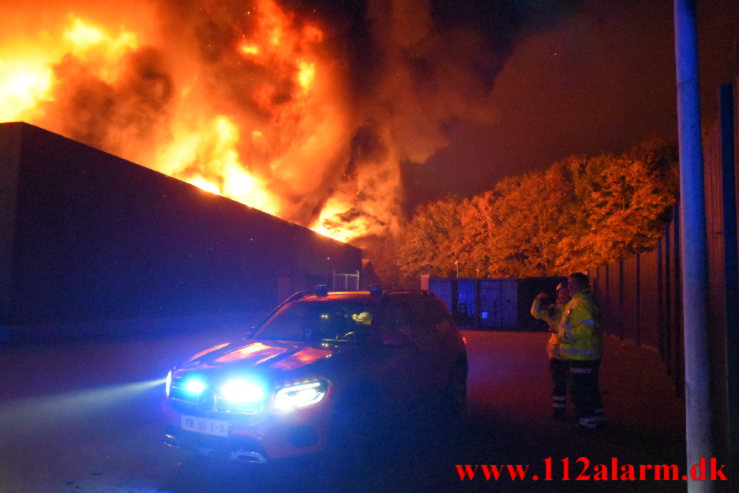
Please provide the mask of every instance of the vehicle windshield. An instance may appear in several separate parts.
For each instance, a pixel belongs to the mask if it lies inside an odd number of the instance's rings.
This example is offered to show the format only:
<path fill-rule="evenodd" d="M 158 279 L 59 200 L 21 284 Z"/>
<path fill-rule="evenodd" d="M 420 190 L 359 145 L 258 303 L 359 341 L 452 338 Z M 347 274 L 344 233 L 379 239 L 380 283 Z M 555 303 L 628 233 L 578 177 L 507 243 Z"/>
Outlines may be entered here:
<path fill-rule="evenodd" d="M 308 342 L 312 341 L 333 342 L 356 342 L 366 337 L 369 333 L 374 316 L 374 307 L 370 304 L 340 300 L 317 301 L 298 301 L 287 304 L 279 310 L 262 325 L 254 335 L 255 339 L 279 340 Z"/>

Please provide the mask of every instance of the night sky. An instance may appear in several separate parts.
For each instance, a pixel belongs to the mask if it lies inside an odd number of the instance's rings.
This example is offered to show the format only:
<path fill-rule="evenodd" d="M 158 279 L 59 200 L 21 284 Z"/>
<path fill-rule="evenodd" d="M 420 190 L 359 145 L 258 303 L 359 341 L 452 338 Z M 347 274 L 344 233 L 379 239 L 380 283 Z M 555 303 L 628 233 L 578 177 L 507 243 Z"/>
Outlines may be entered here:
<path fill-rule="evenodd" d="M 520 10 L 485 8 L 490 2 L 483 2 L 464 13 L 463 18 L 477 18 L 471 25 L 485 33 L 491 49 L 487 73 L 490 89 L 488 104 L 491 117 L 487 122 L 450 121 L 447 126 L 448 146 L 440 150 L 423 165 L 406 163 L 404 169 L 408 210 L 421 202 L 451 193 L 466 196 L 489 189 L 504 176 L 545 167 L 557 159 L 574 154 L 594 154 L 618 151 L 652 136 L 676 139 L 673 7 L 670 1 L 619 0 L 587 0 L 576 4 L 559 2 L 558 8 L 550 7 L 554 2 L 528 2 L 533 9 Z M 717 84 L 729 81 L 736 72 L 736 42 L 739 31 L 739 3 L 734 0 L 699 2 L 698 20 L 704 121 L 715 115 Z M 493 19 L 493 14 L 506 14 Z"/>

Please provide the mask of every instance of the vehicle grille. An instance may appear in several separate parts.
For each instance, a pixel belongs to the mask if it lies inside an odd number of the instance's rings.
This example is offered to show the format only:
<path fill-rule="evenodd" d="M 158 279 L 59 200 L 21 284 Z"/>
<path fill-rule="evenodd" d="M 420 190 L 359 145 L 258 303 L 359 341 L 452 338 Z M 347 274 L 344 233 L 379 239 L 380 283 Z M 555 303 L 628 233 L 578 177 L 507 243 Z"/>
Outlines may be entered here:
<path fill-rule="evenodd" d="M 222 399 L 217 392 L 211 389 L 207 389 L 197 396 L 193 396 L 185 391 L 182 379 L 175 378 L 171 384 L 170 395 L 169 399 L 175 409 L 181 412 L 196 415 L 203 415 L 216 413 L 220 414 L 241 415 L 254 415 L 260 413 L 264 406 L 263 402 L 234 405 Z"/>

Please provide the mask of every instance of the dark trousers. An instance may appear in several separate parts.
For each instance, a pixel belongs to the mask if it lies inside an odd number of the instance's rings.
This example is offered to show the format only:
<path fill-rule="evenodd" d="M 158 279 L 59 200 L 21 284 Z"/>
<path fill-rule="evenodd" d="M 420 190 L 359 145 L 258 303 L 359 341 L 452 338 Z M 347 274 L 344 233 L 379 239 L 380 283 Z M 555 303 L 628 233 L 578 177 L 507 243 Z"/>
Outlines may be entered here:
<path fill-rule="evenodd" d="M 598 423 L 603 421 L 603 408 L 599 384 L 599 372 L 600 360 L 584 361 L 571 360 L 570 363 L 570 371 L 572 382 L 572 394 L 577 416 L 578 416 L 580 424 L 588 426 L 594 423 Z"/>
<path fill-rule="evenodd" d="M 553 386 L 552 395 L 552 406 L 555 413 L 564 413 L 567 403 L 567 393 L 569 370 L 569 361 L 552 358 L 550 360 L 550 372 Z"/>

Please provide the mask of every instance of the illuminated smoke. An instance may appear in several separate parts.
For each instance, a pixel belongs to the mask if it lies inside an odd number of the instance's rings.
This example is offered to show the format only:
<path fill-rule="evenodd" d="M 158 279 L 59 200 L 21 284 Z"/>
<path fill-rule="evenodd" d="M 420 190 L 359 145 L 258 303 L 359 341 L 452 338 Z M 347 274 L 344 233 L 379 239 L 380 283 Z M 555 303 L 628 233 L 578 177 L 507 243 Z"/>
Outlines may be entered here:
<path fill-rule="evenodd" d="M 36 0 L 16 3 L 0 23 L 0 90 L 12 96 L 0 106 L 0 121 L 25 120 L 302 225 L 341 240 L 396 232 L 402 222 L 403 192 L 401 166 L 408 162 L 423 163 L 446 143 L 444 125 L 457 118 L 487 119 L 487 88 L 472 66 L 471 54 L 484 48 L 471 33 L 440 31 L 433 23 L 428 2 L 370 1 L 367 6 L 368 53 L 358 59 L 347 44 L 348 33 L 322 19 L 321 12 L 296 12 L 271 0 L 239 1 L 172 1 L 68 2 L 53 5 Z"/>

